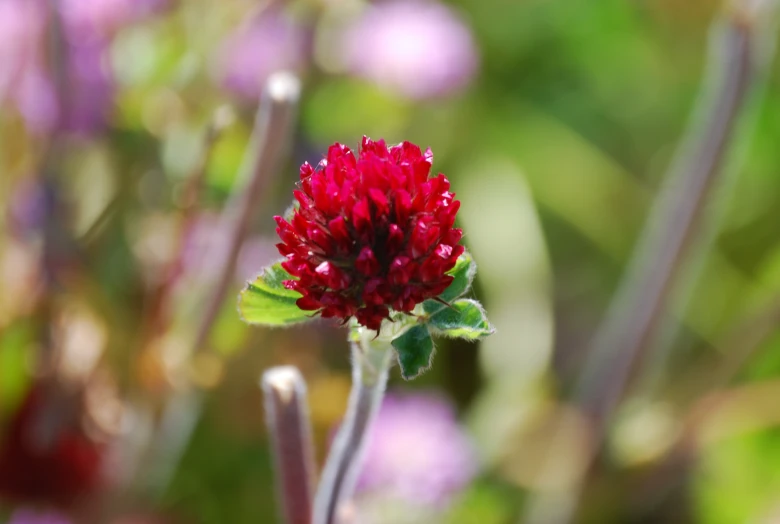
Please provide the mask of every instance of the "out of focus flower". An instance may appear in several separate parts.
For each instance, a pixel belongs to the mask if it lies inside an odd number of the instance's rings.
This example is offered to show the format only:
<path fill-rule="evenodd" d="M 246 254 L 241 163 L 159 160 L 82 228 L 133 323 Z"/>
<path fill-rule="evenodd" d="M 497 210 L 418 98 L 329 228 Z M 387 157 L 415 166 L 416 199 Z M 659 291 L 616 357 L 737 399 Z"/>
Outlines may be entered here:
<path fill-rule="evenodd" d="M 11 98 L 30 130 L 35 133 L 45 133 L 56 129 L 85 135 L 89 135 L 102 129 L 110 111 L 113 92 L 113 86 L 103 61 L 104 48 L 99 45 L 83 47 L 66 45 L 64 49 L 69 65 L 67 72 L 68 77 L 64 90 L 65 100 L 58 100 L 58 95 L 53 78 L 37 64 L 30 64 Z"/>
<path fill-rule="evenodd" d="M 45 32 L 45 11 L 39 2 L 26 0 L 0 0 L 0 103 L 14 99 L 25 90 L 41 91 L 41 82 L 38 65 L 43 61 L 43 40 Z"/>
<path fill-rule="evenodd" d="M 42 512 L 24 508 L 15 511 L 11 516 L 8 524 L 70 524 L 73 522 L 70 519 L 59 513 L 47 511 Z"/>
<path fill-rule="evenodd" d="M 282 70 L 296 71 L 302 69 L 307 61 L 308 51 L 308 40 L 306 29 L 280 10 L 272 8 L 255 15 L 228 37 L 221 47 L 216 57 L 215 72 L 220 81 L 226 89 L 244 98 L 251 100 L 257 99 L 267 78 L 274 72 Z"/>
<path fill-rule="evenodd" d="M 237 263 L 236 277 L 240 279 L 242 284 L 245 283 L 245 278 L 240 278 L 257 273 L 257 268 L 267 266 L 278 260 L 278 253 L 272 240 L 268 237 L 254 236 L 245 241 L 238 258 Z"/>
<path fill-rule="evenodd" d="M 16 82 L 25 63 L 36 58 L 33 54 L 35 53 L 38 40 L 43 33 L 43 21 L 41 9 L 36 3 L 22 0 L 0 0 L 0 100 L 4 97 Z"/>
<path fill-rule="evenodd" d="M 39 233 L 43 226 L 47 210 L 48 200 L 45 186 L 33 177 L 25 177 L 18 182 L 12 190 L 8 203 L 7 223 L 11 233 L 16 237 L 25 238 Z"/>
<path fill-rule="evenodd" d="M 4 439 L 0 444 L 0 498 L 25 503 L 39 503 L 69 506 L 81 498 L 95 492 L 101 484 L 102 452 L 101 446 L 88 437 L 80 427 L 76 427 L 64 420 L 68 418 L 67 410 L 58 408 L 45 394 L 46 390 L 40 384 L 33 387 L 11 421 Z"/>
<path fill-rule="evenodd" d="M 71 43 L 68 49 L 68 85 L 64 91 L 65 99 L 60 102 L 59 121 L 62 130 L 79 134 L 90 134 L 100 130 L 109 118 L 113 103 L 114 85 L 106 60 L 106 42 L 96 41 L 89 43 Z"/>
<path fill-rule="evenodd" d="M 282 242 L 276 246 L 287 259 L 281 266 L 297 279 L 285 281 L 285 286 L 302 294 L 296 305 L 304 310 L 317 311 L 325 318 L 336 318 L 346 321 L 354 316 L 361 325 L 377 331 L 382 321 L 390 317 L 390 309 L 408 313 L 424 300 L 439 296 L 451 283 L 454 277 L 444 274 L 452 268 L 465 249 L 459 244 L 463 231 L 453 227 L 459 203 L 449 189 L 451 184 L 443 174 L 429 178 L 433 157 L 429 148 L 424 154 L 419 147 L 408 142 L 389 147 L 381 140 L 375 142 L 364 136 L 357 159 L 349 148 L 337 143 L 330 147 L 326 158 L 315 168 L 305 162 L 300 171 L 300 190 L 294 191 L 297 206 L 289 222 L 281 217 L 275 217 Z"/>
<path fill-rule="evenodd" d="M 181 276 L 187 281 L 185 285 L 191 286 L 193 280 L 203 283 L 211 282 L 217 278 L 223 269 L 227 259 L 231 237 L 230 227 L 219 215 L 204 213 L 196 217 L 194 222 L 184 238 L 183 250 L 181 254 L 182 260 Z M 240 252 L 237 262 L 236 277 L 240 283 L 244 282 L 243 276 L 249 275 L 259 267 L 263 267 L 277 259 L 278 255 L 272 241 L 260 236 L 254 236 L 245 240 Z"/>
<path fill-rule="evenodd" d="M 458 423 L 453 406 L 446 399 L 434 394 L 409 393 L 404 395 L 388 394 L 383 401 L 375 422 L 369 433 L 366 456 L 357 491 L 366 495 L 377 494 L 403 500 L 411 504 L 438 506 L 445 505 L 466 486 L 476 475 L 478 466 L 474 446 L 462 427 Z"/>
<path fill-rule="evenodd" d="M 470 30 L 461 18 L 448 7 L 432 0 L 399 0 L 379 3 L 368 8 L 343 36 L 343 57 L 347 67 L 354 73 L 376 83 L 380 86 L 410 98 L 424 98 L 445 95 L 463 88 L 475 74 L 478 62 L 475 46 Z"/>
<path fill-rule="evenodd" d="M 12 103 L 33 133 L 43 133 L 60 130 L 82 134 L 90 134 L 102 130 L 111 109 L 114 87 L 106 56 L 110 38 L 120 25 L 131 22 L 163 5 L 166 0 L 66 0 L 60 4 L 61 24 L 61 40 L 54 48 L 49 41 L 57 33 L 51 29 L 52 17 L 46 3 L 40 0 L 0 0 L 0 103 Z M 62 90 L 58 91 L 57 83 L 62 81 Z M 53 48 L 55 56 L 49 56 Z"/>
<path fill-rule="evenodd" d="M 158 11 L 168 4 L 168 0 L 62 0 L 60 5 L 62 15 L 72 41 L 87 43 L 94 40 L 110 36 L 124 25 L 134 22 L 145 16 Z"/>

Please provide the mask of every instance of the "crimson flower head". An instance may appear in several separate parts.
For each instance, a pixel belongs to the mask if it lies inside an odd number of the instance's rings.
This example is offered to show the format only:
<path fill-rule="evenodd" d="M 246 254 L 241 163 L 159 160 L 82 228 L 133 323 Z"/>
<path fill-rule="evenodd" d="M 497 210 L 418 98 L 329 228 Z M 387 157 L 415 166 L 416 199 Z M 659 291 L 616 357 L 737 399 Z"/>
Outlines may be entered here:
<path fill-rule="evenodd" d="M 296 204 L 289 221 L 277 216 L 277 231 L 282 241 L 276 247 L 286 259 L 281 266 L 296 279 L 285 281 L 284 286 L 301 294 L 297 302 L 299 309 L 319 312 L 322 317 L 347 320 L 354 316 L 359 324 L 377 331 L 383 319 L 389 319 L 391 310 L 409 313 L 422 301 L 439 296 L 452 282 L 453 276 L 447 275 L 465 249 L 459 244 L 463 232 L 453 226 L 460 203 L 454 197 L 448 180 L 442 173 L 431 179 L 432 153 L 408 142 L 388 147 L 383 140 L 374 141 L 364 136 L 357 158 L 347 146 L 336 143 L 329 148 L 327 156 L 315 168 L 306 162 L 301 166 L 299 188 L 294 193 Z"/>

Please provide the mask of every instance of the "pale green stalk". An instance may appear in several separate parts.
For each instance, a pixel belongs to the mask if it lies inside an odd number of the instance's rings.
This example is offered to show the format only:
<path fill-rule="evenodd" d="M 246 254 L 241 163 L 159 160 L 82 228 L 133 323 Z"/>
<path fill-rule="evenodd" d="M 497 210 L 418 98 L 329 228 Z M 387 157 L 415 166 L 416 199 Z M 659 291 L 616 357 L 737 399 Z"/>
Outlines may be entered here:
<path fill-rule="evenodd" d="M 366 437 L 381 404 L 387 381 L 393 354 L 391 343 L 392 338 L 384 330 L 380 336 L 376 336 L 376 332 L 362 328 L 354 328 L 351 333 L 351 350 L 352 354 L 353 384 L 344 420 L 335 438 L 323 472 L 315 498 L 313 524 L 334 524 L 338 521 L 340 512 L 344 511 L 344 503 L 349 501 L 353 494 L 360 470 L 365 450 Z"/>

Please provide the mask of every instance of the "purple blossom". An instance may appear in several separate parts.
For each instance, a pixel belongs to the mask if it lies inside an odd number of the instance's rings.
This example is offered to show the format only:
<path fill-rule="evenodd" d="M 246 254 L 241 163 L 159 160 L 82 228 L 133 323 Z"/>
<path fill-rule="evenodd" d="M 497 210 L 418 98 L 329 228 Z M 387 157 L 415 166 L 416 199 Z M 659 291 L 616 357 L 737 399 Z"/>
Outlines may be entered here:
<path fill-rule="evenodd" d="M 138 20 L 163 8 L 168 4 L 168 0 L 61 0 L 61 12 L 66 25 L 71 41 L 75 42 L 86 43 L 107 37 L 123 26 Z"/>
<path fill-rule="evenodd" d="M 271 9 L 254 16 L 225 40 L 218 53 L 215 74 L 226 89 L 248 100 L 257 99 L 267 78 L 273 73 L 280 70 L 298 71 L 306 65 L 308 50 L 308 38 L 304 28 L 278 9 Z"/>
<path fill-rule="evenodd" d="M 45 83 L 40 72 L 40 65 L 43 60 L 43 40 L 45 32 L 45 11 L 40 3 L 30 0 L 0 0 L 0 103 L 5 102 L 18 103 L 20 97 L 27 93 L 46 94 Z M 50 100 L 46 105 L 52 105 Z"/>
<path fill-rule="evenodd" d="M 237 261 L 236 277 L 244 284 L 248 278 L 256 276 L 257 272 L 257 268 L 265 267 L 275 262 L 278 258 L 277 251 L 274 243 L 271 239 L 259 236 L 254 236 L 249 238 L 244 242 Z"/>
<path fill-rule="evenodd" d="M 51 34 L 49 10 L 43 0 L 0 0 L 0 102 L 14 105 L 32 133 L 42 134 L 57 130 L 89 135 L 102 130 L 110 113 L 113 100 L 114 86 L 107 58 L 107 53 L 110 37 L 121 25 L 131 22 L 163 6 L 168 0 L 63 0 L 59 11 L 62 16 L 63 40 L 57 48 L 61 56 L 47 56 L 49 50 L 47 40 Z M 63 93 L 58 93 L 54 70 L 46 65 L 57 59 L 61 59 L 65 76 Z"/>
<path fill-rule="evenodd" d="M 224 268 L 229 247 L 231 232 L 225 223 L 218 215 L 204 213 L 197 216 L 185 238 L 182 255 L 182 277 L 186 281 L 186 285 L 190 285 L 189 279 L 193 279 L 200 282 L 208 282 L 214 280 Z M 253 236 L 246 239 L 242 247 L 236 262 L 235 276 L 241 284 L 256 273 L 258 267 L 263 267 L 277 260 L 278 256 L 273 241 L 260 236 Z"/>
<path fill-rule="evenodd" d="M 448 400 L 435 394 L 408 393 L 403 395 L 390 393 L 384 399 L 374 425 L 370 431 L 365 460 L 358 486 L 359 492 L 364 494 L 381 493 L 413 503 L 432 505 L 444 505 L 473 479 L 477 472 L 478 466 L 474 444 L 457 421 L 454 408 Z"/>
<path fill-rule="evenodd" d="M 63 130 L 84 135 L 90 134 L 101 129 L 109 118 L 113 103 L 114 85 L 111 73 L 108 66 L 106 57 L 107 45 L 102 39 L 87 43 L 73 43 L 69 46 L 68 63 L 69 85 L 65 92 L 66 99 L 62 101 L 61 124 Z"/>
<path fill-rule="evenodd" d="M 48 75 L 39 64 L 28 64 L 21 73 L 16 85 L 8 98 L 16 107 L 31 132 L 38 134 L 43 134 L 56 127 L 59 113 L 59 105 L 54 87 Z"/>
<path fill-rule="evenodd" d="M 79 40 L 81 33 L 65 24 L 64 41 L 59 48 L 65 65 L 65 100 L 59 100 L 53 72 L 47 68 L 47 49 L 48 13 L 43 2 L 36 0 L 0 0 L 0 102 L 13 104 L 26 123 L 30 131 L 40 134 L 59 129 L 81 133 L 90 133 L 101 127 L 110 105 L 113 88 L 104 64 L 105 44 L 101 39 L 85 43 Z"/>
<path fill-rule="evenodd" d="M 4 98 L 18 83 L 28 62 L 38 60 L 41 49 L 39 44 L 44 33 L 44 12 L 36 1 L 18 0 L 0 0 L 0 99 Z"/>
<path fill-rule="evenodd" d="M 17 509 L 11 516 L 8 524 L 72 524 L 71 520 L 58 513 L 52 512 L 40 512 L 29 509 Z"/>
<path fill-rule="evenodd" d="M 448 7 L 432 0 L 399 0 L 380 3 L 368 8 L 365 12 L 345 33 L 343 41 L 343 52 L 347 67 L 354 73 L 390 90 L 410 98 L 418 99 L 445 95 L 463 88 L 475 74 L 478 63 L 478 57 L 470 30 L 461 18 Z"/>
<path fill-rule="evenodd" d="M 44 186 L 32 176 L 21 179 L 11 190 L 11 197 L 8 202 L 7 215 L 8 226 L 11 232 L 21 238 L 33 235 L 43 227 L 43 223 L 47 209 L 47 196 Z"/>

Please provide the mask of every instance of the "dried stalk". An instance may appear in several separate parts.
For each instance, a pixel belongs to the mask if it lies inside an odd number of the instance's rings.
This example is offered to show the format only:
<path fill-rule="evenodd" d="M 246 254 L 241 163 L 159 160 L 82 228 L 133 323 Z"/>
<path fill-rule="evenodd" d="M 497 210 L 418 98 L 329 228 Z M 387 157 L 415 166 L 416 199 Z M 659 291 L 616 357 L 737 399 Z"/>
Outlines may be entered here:
<path fill-rule="evenodd" d="M 261 384 L 264 394 L 267 425 L 271 438 L 276 474 L 277 491 L 281 504 L 281 511 L 285 522 L 289 524 L 310 524 L 312 516 L 312 503 L 315 472 L 313 446 L 306 397 L 306 384 L 296 368 L 288 366 L 282 366 L 269 369 L 263 375 Z"/>

